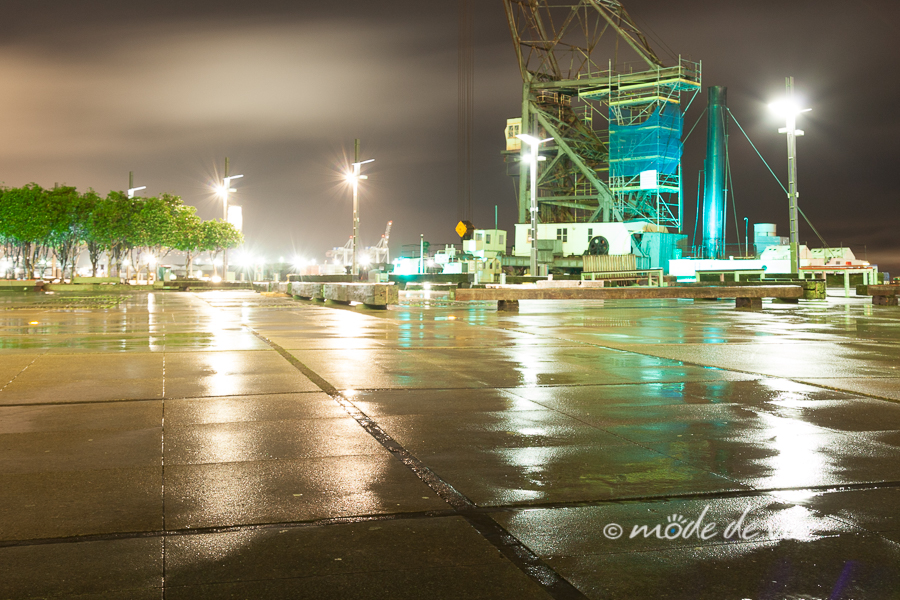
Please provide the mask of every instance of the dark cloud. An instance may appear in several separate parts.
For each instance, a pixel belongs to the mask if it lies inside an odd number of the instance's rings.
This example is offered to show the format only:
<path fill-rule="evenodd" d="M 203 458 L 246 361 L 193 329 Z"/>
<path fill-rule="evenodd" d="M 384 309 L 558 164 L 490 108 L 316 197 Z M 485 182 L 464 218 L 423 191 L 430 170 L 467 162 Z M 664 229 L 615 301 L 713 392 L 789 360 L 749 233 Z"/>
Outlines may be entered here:
<path fill-rule="evenodd" d="M 129 169 L 150 192 L 175 191 L 211 218 L 219 213 L 207 187 L 227 155 L 245 176 L 234 199 L 244 205 L 247 242 L 272 257 L 302 250 L 320 258 L 327 248 L 343 244 L 350 232 L 349 193 L 340 178 L 355 136 L 363 140 L 363 154 L 376 158 L 362 194 L 363 238 L 373 244 L 389 219 L 395 220 L 394 244 L 416 243 L 421 232 L 434 242 L 452 241 L 456 214 L 456 3 L 416 2 L 178 2 L 166 0 L 152 3 L 92 2 L 6 2 L 0 30 L 0 180 L 10 185 L 63 182 L 100 191 L 124 187 Z M 704 85 L 728 85 L 730 107 L 780 178 L 786 178 L 785 142 L 765 104 L 783 93 L 784 76 L 793 75 L 813 112 L 804 116 L 799 151 L 801 205 L 829 243 L 860 243 L 868 255 L 897 260 L 890 224 L 900 222 L 893 161 L 900 123 L 893 110 L 898 84 L 893 74 L 900 9 L 891 0 L 866 0 L 852 7 L 836 1 L 670 2 L 634 0 L 625 4 L 664 56 L 666 48 L 704 62 Z M 513 188 L 500 155 L 505 120 L 519 112 L 521 83 L 501 1 L 476 2 L 475 214 L 479 224 L 492 224 L 495 203 L 503 226 L 511 227 L 515 212 Z M 731 153 L 738 218 L 775 223 L 787 234 L 787 203 L 783 192 L 736 127 L 731 128 Z M 686 230 L 692 231 L 697 177 L 705 151 L 705 128 L 702 122 L 686 145 Z M 706 99 L 701 93 L 686 119 L 690 125 L 699 117 Z M 812 241 L 812 231 L 804 227 L 802 238 Z"/>

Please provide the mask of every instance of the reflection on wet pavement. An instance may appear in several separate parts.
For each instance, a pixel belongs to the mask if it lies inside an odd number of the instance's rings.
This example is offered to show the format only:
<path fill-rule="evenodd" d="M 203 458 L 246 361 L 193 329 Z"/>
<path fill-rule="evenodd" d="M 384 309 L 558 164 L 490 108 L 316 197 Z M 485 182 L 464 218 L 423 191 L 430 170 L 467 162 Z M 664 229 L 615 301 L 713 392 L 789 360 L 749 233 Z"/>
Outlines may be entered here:
<path fill-rule="evenodd" d="M 415 302 L 378 313 L 239 292 L 129 294 L 113 298 L 0 295 L 0 543 L 0 597 L 115 593 L 136 597 L 244 597 L 351 597 L 364 581 L 379 588 L 371 597 L 553 598 L 557 590 L 534 572 L 560 575 L 588 598 L 891 598 L 899 588 L 900 528 L 895 510 L 900 492 L 900 405 L 887 400 L 900 398 L 900 312 L 852 300 L 767 305 L 758 313 L 735 312 L 728 303 L 665 301 L 522 302 L 520 313 L 498 313 L 491 305 Z M 515 537 L 490 536 L 470 510 L 444 500 L 457 494 Z M 700 518 L 717 525 L 709 538 L 679 535 Z M 725 536 L 725 527 L 739 521 L 738 535 Z M 523 544 L 516 552 L 503 551 L 512 539 Z M 622 526 L 621 536 L 610 535 L 610 523 Z"/>

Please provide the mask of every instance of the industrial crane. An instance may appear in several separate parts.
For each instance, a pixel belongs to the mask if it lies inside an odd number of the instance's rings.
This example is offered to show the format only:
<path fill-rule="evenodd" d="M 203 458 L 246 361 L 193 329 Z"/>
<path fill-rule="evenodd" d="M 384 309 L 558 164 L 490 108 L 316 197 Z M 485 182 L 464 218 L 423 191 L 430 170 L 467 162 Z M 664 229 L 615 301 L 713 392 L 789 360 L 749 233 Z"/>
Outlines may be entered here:
<path fill-rule="evenodd" d="M 523 80 L 522 117 L 508 121 L 506 160 L 523 164 L 519 171 L 519 223 L 529 222 L 529 174 L 522 157 L 526 151 L 516 137 L 520 133 L 553 140 L 540 148 L 546 159 L 539 169 L 538 196 L 540 222 L 607 222 L 645 220 L 680 232 L 682 228 L 681 153 L 682 113 L 680 104 L 682 91 L 696 94 L 700 89 L 701 65 L 675 56 L 667 67 L 622 4 L 614 0 L 503 0 Z"/>
<path fill-rule="evenodd" d="M 376 245 L 370 249 L 371 251 L 372 262 L 376 264 L 386 264 L 390 263 L 388 243 L 392 226 L 392 221 L 389 221 L 384 234 Z"/>

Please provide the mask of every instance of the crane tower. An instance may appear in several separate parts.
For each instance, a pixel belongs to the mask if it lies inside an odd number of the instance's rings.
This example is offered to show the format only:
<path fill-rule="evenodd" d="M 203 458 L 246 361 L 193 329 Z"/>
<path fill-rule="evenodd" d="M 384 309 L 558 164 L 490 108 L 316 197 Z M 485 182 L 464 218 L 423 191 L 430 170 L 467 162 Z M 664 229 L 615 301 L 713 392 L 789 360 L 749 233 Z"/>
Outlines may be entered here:
<path fill-rule="evenodd" d="M 681 142 L 683 117 L 681 95 L 687 91 L 692 102 L 701 86 L 701 65 L 678 56 L 664 63 L 620 2 L 613 0 L 503 0 L 523 79 L 522 116 L 507 123 L 506 161 L 519 163 L 519 223 L 529 222 L 530 188 L 525 150 L 515 134 L 526 133 L 553 140 L 540 147 L 545 160 L 539 166 L 538 187 L 539 222 L 599 222 L 645 220 L 682 232 Z"/>

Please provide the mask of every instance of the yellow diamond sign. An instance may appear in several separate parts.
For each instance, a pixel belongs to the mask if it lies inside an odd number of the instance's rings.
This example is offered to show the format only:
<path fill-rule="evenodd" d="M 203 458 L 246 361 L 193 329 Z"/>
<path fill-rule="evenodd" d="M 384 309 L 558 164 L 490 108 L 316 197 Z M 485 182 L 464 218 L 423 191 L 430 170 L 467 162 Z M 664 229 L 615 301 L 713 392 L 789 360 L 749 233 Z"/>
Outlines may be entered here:
<path fill-rule="evenodd" d="M 460 237 L 462 237 L 466 234 L 467 230 L 467 228 L 465 224 L 461 221 L 457 224 L 455 230 Z"/>

